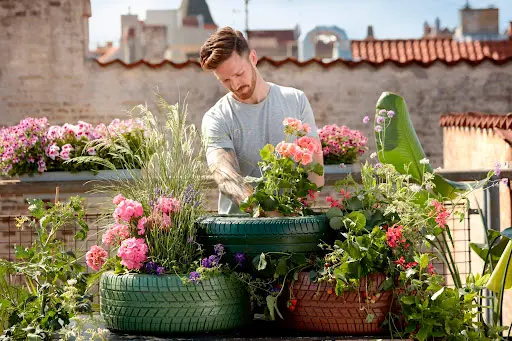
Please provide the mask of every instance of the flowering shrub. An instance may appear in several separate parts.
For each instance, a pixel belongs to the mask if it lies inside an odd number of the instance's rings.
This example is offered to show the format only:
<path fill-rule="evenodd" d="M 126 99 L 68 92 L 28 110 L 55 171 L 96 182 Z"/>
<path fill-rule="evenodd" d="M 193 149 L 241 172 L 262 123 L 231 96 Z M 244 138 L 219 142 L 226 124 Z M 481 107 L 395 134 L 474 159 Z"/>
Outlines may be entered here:
<path fill-rule="evenodd" d="M 325 164 L 353 164 L 368 148 L 367 146 L 368 140 L 359 130 L 352 130 L 345 126 L 338 126 L 334 124 L 332 125 L 326 125 L 318 131 L 322 146 Z"/>
<path fill-rule="evenodd" d="M 255 216 L 263 215 L 265 211 L 278 211 L 285 215 L 310 215 L 312 211 L 308 204 L 308 200 L 314 197 L 318 189 L 316 185 L 308 179 L 308 173 L 323 174 L 323 167 L 318 163 L 313 161 L 313 154 L 321 152 L 321 146 L 316 140 L 305 135 L 312 130 L 309 125 L 293 118 L 286 118 L 283 122 L 286 139 L 275 146 L 268 144 L 260 151 L 262 160 L 258 164 L 262 173 L 262 178 L 254 179 L 257 184 L 253 194 L 241 203 L 240 208 L 244 211 L 253 208 Z"/>
<path fill-rule="evenodd" d="M 107 126 L 100 124 L 96 126 L 86 122 L 80 121 L 75 125 L 67 123 L 61 126 L 50 126 L 46 118 L 25 118 L 17 125 L 0 129 L 0 138 L 2 142 L 0 146 L 0 174 L 10 176 L 38 173 L 42 173 L 46 171 L 73 171 L 102 169 L 100 165 L 91 162 L 83 163 L 73 163 L 67 162 L 75 157 L 83 155 L 109 158 L 108 153 L 95 147 L 94 142 L 99 140 L 109 135 L 123 136 L 126 140 L 130 141 L 128 148 L 137 149 L 139 144 L 137 136 L 143 134 L 143 126 L 140 120 L 123 120 L 115 119 Z M 111 159 L 113 163 L 119 166 L 119 161 Z"/>

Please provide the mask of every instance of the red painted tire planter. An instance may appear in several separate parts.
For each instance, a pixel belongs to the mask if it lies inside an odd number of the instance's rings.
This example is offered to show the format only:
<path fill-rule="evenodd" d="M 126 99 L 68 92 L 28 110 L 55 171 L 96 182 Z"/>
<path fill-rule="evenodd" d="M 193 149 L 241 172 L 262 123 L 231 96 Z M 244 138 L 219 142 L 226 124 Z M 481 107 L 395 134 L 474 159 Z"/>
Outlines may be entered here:
<path fill-rule="evenodd" d="M 293 295 L 298 300 L 293 313 L 285 307 L 280 309 L 285 320 L 281 322 L 285 327 L 301 331 L 321 332 L 342 335 L 373 335 L 387 333 L 380 327 L 388 315 L 392 301 L 392 291 L 381 292 L 375 303 L 364 303 L 364 293 L 375 293 L 385 279 L 385 275 L 377 274 L 369 276 L 368 288 L 366 288 L 366 279 L 361 279 L 359 291 L 349 291 L 340 296 L 336 296 L 334 286 L 326 283 L 311 283 L 308 272 L 301 272 L 293 287 Z M 374 319 L 370 324 L 366 320 L 368 312 L 374 314 Z M 364 306 L 367 310 L 360 310 Z M 287 292 L 284 297 L 288 297 Z"/>

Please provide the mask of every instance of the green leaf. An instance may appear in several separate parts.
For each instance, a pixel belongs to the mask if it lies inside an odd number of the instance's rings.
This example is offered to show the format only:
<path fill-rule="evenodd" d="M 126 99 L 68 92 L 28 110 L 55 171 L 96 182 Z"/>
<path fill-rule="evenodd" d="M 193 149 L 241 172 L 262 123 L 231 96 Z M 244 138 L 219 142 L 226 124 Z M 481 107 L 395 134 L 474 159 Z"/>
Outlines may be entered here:
<path fill-rule="evenodd" d="M 274 146 L 271 144 L 266 144 L 260 151 L 260 155 L 262 159 L 262 160 L 266 161 L 270 161 L 269 160 L 273 154 L 274 150 Z"/>
<path fill-rule="evenodd" d="M 426 269 L 429 263 L 429 258 L 427 254 L 421 254 L 420 259 L 420 263 L 419 261 L 420 267 L 420 269 Z"/>
<path fill-rule="evenodd" d="M 334 230 L 339 230 L 342 226 L 342 217 L 333 217 L 329 222 L 330 227 Z"/>
<path fill-rule="evenodd" d="M 314 270 L 310 270 L 312 271 L 309 271 L 308 275 L 311 282 L 312 282 L 316 279 L 317 275 L 317 272 Z"/>
<path fill-rule="evenodd" d="M 333 207 L 329 209 L 326 214 L 329 220 L 335 217 L 342 217 L 343 215 L 343 213 L 340 208 L 336 207 Z"/>
<path fill-rule="evenodd" d="M 411 305 L 415 303 L 416 301 L 416 297 L 414 296 L 404 296 L 401 298 L 401 302 L 407 305 Z"/>
<path fill-rule="evenodd" d="M 259 257 L 259 261 L 258 263 L 257 270 L 260 271 L 265 269 L 267 265 L 267 262 L 265 258 L 265 253 L 264 255 L 263 251 Z"/>
<path fill-rule="evenodd" d="M 38 219 L 41 219 L 45 212 L 44 207 L 44 202 L 40 199 L 27 199 L 27 201 L 29 205 L 28 209 L 32 216 Z"/>
<path fill-rule="evenodd" d="M 278 315 L 282 320 L 283 318 L 282 316 L 278 309 L 277 304 L 277 297 L 270 295 L 269 294 L 266 298 L 267 307 L 269 311 L 271 320 L 275 320 L 275 315 L 276 311 Z"/>
<path fill-rule="evenodd" d="M 508 227 L 510 228 L 507 228 L 502 231 L 501 230 L 501 235 L 509 239 L 512 239 L 512 227 Z"/>
<path fill-rule="evenodd" d="M 380 110 L 394 110 L 395 116 L 390 119 L 386 118 L 385 128 L 381 133 L 375 132 L 379 160 L 384 163 L 392 164 L 398 172 L 404 174 L 409 173 L 415 181 L 421 182 L 424 172 L 434 173 L 431 164 L 422 165 L 419 160 L 425 159 L 426 155 L 413 126 L 405 101 L 401 96 L 390 92 L 383 92 L 376 104 L 376 118 Z M 452 199 L 456 197 L 457 192 L 464 191 L 469 189 L 482 187 L 486 181 L 475 182 L 470 184 L 451 181 L 436 174 L 433 180 L 435 186 L 434 191 L 448 198 Z M 404 168 L 409 165 L 408 173 Z"/>
<path fill-rule="evenodd" d="M 323 175 L 324 173 L 324 168 L 320 163 L 316 162 L 313 162 L 308 165 L 307 166 L 306 171 L 314 173 L 318 175 Z"/>
<path fill-rule="evenodd" d="M 365 228 L 366 224 L 366 218 L 363 213 L 359 212 L 351 212 L 343 221 L 347 229 L 350 229 L 357 232 L 361 231 Z"/>
<path fill-rule="evenodd" d="M 287 259 L 283 257 L 278 262 L 276 269 L 276 274 L 279 276 L 285 276 L 288 271 Z M 261 261 L 261 258 L 260 259 Z"/>
<path fill-rule="evenodd" d="M 367 314 L 366 321 L 368 323 L 372 323 L 372 322 L 374 319 L 375 315 L 373 314 Z"/>
<path fill-rule="evenodd" d="M 430 325 L 422 325 L 416 336 L 419 339 L 417 340 L 423 341 L 427 339 L 430 335 L 432 330 L 432 326 Z"/>
<path fill-rule="evenodd" d="M 431 300 L 434 301 L 444 292 L 445 288 L 446 287 L 442 287 L 442 288 L 432 295 Z"/>

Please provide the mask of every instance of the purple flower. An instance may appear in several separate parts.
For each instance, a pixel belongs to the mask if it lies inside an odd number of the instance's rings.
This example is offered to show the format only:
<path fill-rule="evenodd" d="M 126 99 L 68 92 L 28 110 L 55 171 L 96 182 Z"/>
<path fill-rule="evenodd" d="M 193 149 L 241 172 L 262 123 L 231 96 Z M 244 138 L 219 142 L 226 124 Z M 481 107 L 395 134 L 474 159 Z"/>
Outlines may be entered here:
<path fill-rule="evenodd" d="M 496 161 L 495 163 L 494 172 L 496 176 L 499 176 L 501 173 L 501 165 L 499 161 Z"/>
<path fill-rule="evenodd" d="M 502 178 L 501 181 L 502 184 L 507 185 L 508 185 L 509 181 L 509 179 L 507 178 Z"/>
<path fill-rule="evenodd" d="M 385 120 L 385 118 L 381 116 L 378 116 L 376 120 L 376 121 L 378 124 L 382 124 Z"/>
<path fill-rule="evenodd" d="M 378 115 L 385 115 L 386 114 L 386 110 L 385 109 L 381 109 L 378 113 Z"/>
<path fill-rule="evenodd" d="M 236 253 L 234 257 L 236 262 L 239 264 L 241 264 L 245 262 L 245 257 L 244 253 Z"/>
<path fill-rule="evenodd" d="M 381 163 L 377 163 L 375 166 L 375 168 L 381 168 L 382 166 L 382 164 Z"/>
<path fill-rule="evenodd" d="M 204 268 L 209 268 L 211 267 L 211 263 L 208 258 L 203 258 L 201 262 L 201 266 L 206 267 Z"/>
<path fill-rule="evenodd" d="M 212 267 L 217 266 L 219 263 L 219 257 L 216 255 L 211 255 L 208 259 L 208 260 L 210 263 Z"/>
<path fill-rule="evenodd" d="M 194 283 L 196 283 L 200 278 L 200 274 L 198 272 L 194 271 L 189 274 L 189 279 Z"/>
<path fill-rule="evenodd" d="M 366 124 L 370 121 L 370 120 L 369 116 L 365 116 L 363 119 L 363 123 Z"/>
<path fill-rule="evenodd" d="M 145 263 L 145 269 L 146 273 L 151 274 L 155 272 L 157 268 L 157 264 L 154 262 L 150 262 L 152 261 Z"/>
<path fill-rule="evenodd" d="M 214 252 L 218 255 L 220 256 L 224 254 L 224 246 L 221 244 L 218 244 L 214 245 Z"/>
<path fill-rule="evenodd" d="M 376 125 L 374 129 L 375 129 L 375 131 L 379 133 L 380 132 L 382 131 L 382 126 L 378 125 Z"/>
<path fill-rule="evenodd" d="M 156 269 L 156 273 L 157 275 L 161 275 L 165 274 L 165 268 L 162 266 L 158 266 Z"/>
<path fill-rule="evenodd" d="M 191 244 L 192 242 L 193 244 L 194 240 L 193 236 L 189 236 L 187 239 L 187 243 Z"/>
<path fill-rule="evenodd" d="M 395 114 L 394 111 L 391 110 L 387 112 L 387 116 L 390 118 L 394 117 Z"/>

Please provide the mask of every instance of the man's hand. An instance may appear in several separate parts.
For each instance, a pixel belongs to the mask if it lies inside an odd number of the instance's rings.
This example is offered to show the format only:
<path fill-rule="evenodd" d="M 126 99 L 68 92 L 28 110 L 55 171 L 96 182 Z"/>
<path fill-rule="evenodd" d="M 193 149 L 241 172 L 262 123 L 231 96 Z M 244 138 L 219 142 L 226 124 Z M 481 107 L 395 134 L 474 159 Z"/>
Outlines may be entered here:
<path fill-rule="evenodd" d="M 253 193 L 253 187 L 247 183 L 245 183 L 243 177 L 239 174 L 240 170 L 238 161 L 234 151 L 231 149 L 217 149 L 207 154 L 207 162 L 220 191 L 229 197 L 232 201 L 238 205 Z"/>

